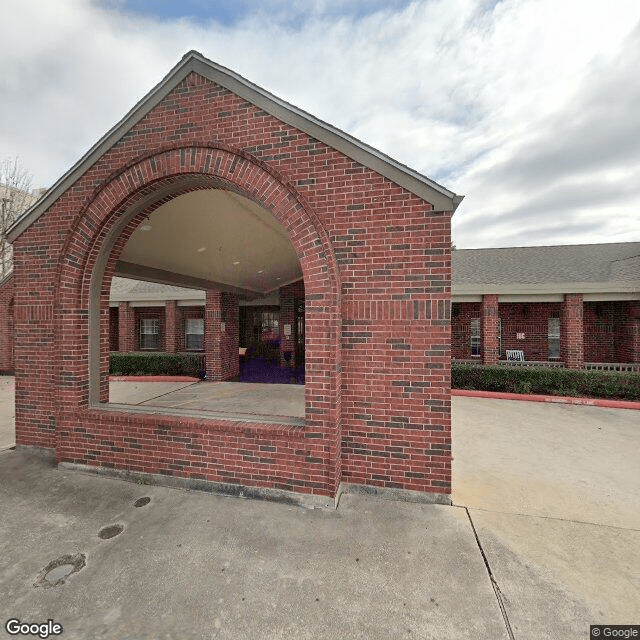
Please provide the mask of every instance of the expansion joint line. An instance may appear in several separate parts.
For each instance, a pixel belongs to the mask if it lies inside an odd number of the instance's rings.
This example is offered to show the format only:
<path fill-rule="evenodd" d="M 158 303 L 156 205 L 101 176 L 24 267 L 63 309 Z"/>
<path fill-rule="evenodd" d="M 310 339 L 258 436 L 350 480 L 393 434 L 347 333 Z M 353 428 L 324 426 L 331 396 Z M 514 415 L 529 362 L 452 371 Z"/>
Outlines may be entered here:
<path fill-rule="evenodd" d="M 494 577 L 486 555 L 483 549 L 477 532 L 468 509 L 463 507 L 467 515 L 479 549 L 481 554 L 489 577 L 500 609 L 502 614 L 507 632 L 510 640 L 516 640 L 512 630 L 504 603 L 504 598 L 497 582 Z"/>

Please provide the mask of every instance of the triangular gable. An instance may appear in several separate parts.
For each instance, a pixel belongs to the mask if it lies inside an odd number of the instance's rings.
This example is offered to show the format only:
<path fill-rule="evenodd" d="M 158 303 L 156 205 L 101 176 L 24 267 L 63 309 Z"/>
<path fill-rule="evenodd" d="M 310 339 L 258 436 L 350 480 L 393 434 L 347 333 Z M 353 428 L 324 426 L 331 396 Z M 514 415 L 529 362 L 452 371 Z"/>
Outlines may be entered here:
<path fill-rule="evenodd" d="M 374 171 L 432 204 L 436 211 L 454 211 L 464 196 L 459 196 L 421 174 L 398 162 L 383 153 L 277 97 L 232 71 L 209 60 L 196 51 L 189 51 L 164 79 L 139 102 L 64 175 L 8 230 L 7 237 L 11 243 L 34 222 L 71 186 L 133 127 L 154 108 L 191 73 L 196 73 L 225 88 L 285 123 L 298 129 Z"/>

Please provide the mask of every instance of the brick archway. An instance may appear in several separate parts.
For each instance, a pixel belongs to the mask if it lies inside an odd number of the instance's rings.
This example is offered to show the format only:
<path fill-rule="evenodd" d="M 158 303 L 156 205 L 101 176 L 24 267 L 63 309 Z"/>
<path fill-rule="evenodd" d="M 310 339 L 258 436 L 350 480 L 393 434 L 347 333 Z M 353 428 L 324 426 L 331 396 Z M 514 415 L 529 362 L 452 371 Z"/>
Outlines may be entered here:
<path fill-rule="evenodd" d="M 451 486 L 450 381 L 450 219 L 461 197 L 339 130 L 306 113 L 195 52 L 189 52 L 165 78 L 109 132 L 9 231 L 14 247 L 16 354 L 16 444 L 53 450 L 63 464 L 114 469 L 113 473 L 151 473 L 169 476 L 169 483 L 203 483 L 233 492 L 285 491 L 336 497 L 341 487 L 424 501 L 449 503 Z M 140 219 L 165 201 L 197 189 L 233 189 L 273 214 L 284 226 L 300 262 L 306 286 L 306 418 L 303 424 L 244 423 L 122 410 L 105 403 L 108 365 L 108 296 L 118 254 Z M 301 496 L 287 492 L 286 500 L 298 501 Z"/>
<path fill-rule="evenodd" d="M 305 457 L 308 464 L 323 467 L 308 473 L 309 479 L 300 485 L 281 483 L 283 488 L 305 491 L 305 483 L 316 493 L 335 495 L 340 474 L 340 300 L 340 290 L 335 259 L 328 237 L 309 207 L 296 192 L 272 171 L 247 155 L 221 148 L 192 146 L 164 150 L 140 160 L 106 182 L 76 219 L 59 262 L 57 330 L 58 351 L 63 358 L 68 354 L 81 352 L 87 356 L 73 361 L 74 372 L 59 374 L 60 412 L 62 423 L 82 411 L 95 418 L 97 414 L 107 419 L 108 405 L 99 405 L 108 398 L 109 339 L 108 330 L 109 292 L 117 261 L 128 239 L 144 218 L 163 204 L 180 195 L 199 189 L 228 189 L 251 199 L 272 213 L 285 228 L 301 264 L 307 295 L 308 361 L 305 388 L 307 415 L 304 428 L 313 429 L 314 438 L 306 437 Z M 58 439 L 57 460 L 75 460 L 68 440 Z M 243 428 L 216 420 L 207 420 L 204 429 Z M 175 416 L 163 416 L 164 421 L 181 422 Z M 262 425 L 262 431 L 275 429 Z"/>

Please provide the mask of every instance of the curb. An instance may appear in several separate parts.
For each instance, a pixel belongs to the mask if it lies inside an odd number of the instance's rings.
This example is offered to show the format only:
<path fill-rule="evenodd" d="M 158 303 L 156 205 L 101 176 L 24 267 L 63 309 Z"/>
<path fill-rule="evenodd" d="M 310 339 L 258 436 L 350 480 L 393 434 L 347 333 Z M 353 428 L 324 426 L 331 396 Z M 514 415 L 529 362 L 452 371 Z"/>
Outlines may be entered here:
<path fill-rule="evenodd" d="M 451 389 L 452 396 L 484 398 L 548 403 L 567 404 L 608 408 L 640 410 L 640 402 L 579 397 L 552 396 L 546 395 L 530 395 L 502 392 L 497 392 L 457 389 Z"/>
<path fill-rule="evenodd" d="M 188 376 L 109 376 L 109 381 L 149 382 L 201 382 L 200 378 Z"/>

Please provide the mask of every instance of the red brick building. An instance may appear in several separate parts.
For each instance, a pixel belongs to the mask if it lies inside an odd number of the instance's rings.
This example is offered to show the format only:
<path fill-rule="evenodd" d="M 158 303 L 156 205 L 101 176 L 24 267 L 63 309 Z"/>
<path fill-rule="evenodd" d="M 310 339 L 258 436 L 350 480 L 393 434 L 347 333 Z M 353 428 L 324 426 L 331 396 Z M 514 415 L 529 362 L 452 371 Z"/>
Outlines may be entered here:
<path fill-rule="evenodd" d="M 611 243 L 611 244 L 464 250 L 454 251 L 452 258 L 452 358 L 457 361 L 492 364 L 507 363 L 507 351 L 521 352 L 524 365 L 535 365 L 618 370 L 640 369 L 640 243 Z M 149 351 L 178 352 L 204 352 L 205 291 L 114 277 L 110 295 L 110 351 L 115 352 Z M 239 303 L 239 344 L 241 351 L 262 346 L 257 352 L 293 366 L 304 365 L 304 282 L 300 280 L 265 297 Z M 12 372 L 13 281 L 9 279 L 0 286 L 0 371 Z M 571 359 L 565 341 L 572 341 L 580 359 Z M 576 311 L 571 325 L 566 320 L 570 303 Z M 152 331 L 144 333 L 143 323 L 150 321 Z M 497 305 L 497 313 L 486 316 Z M 292 330 L 284 336 L 284 325 Z"/>
<path fill-rule="evenodd" d="M 54 450 L 58 463 L 124 474 L 152 474 L 175 484 L 226 491 L 327 505 L 344 490 L 384 492 L 426 501 L 449 502 L 451 477 L 450 426 L 450 219 L 461 197 L 355 139 L 283 101 L 192 51 L 21 218 L 8 233 L 14 248 L 14 314 L 17 446 Z M 109 404 L 109 354 L 116 338 L 110 330 L 110 291 L 116 274 L 205 291 L 203 339 L 209 380 L 232 379 L 238 372 L 240 300 L 249 301 L 291 288 L 289 299 L 280 304 L 282 333 L 293 349 L 298 280 L 304 280 L 305 418 L 276 424 L 116 407 Z M 176 318 L 189 316 L 179 304 L 167 303 L 162 313 L 147 316 L 137 340 L 153 346 L 155 327 L 163 327 L 166 349 L 181 348 L 182 331 L 175 331 Z M 119 347 L 136 348 L 128 327 L 137 323 L 135 309 L 124 305 L 118 309 Z M 189 323 L 195 337 L 201 323 Z"/>
<path fill-rule="evenodd" d="M 638 369 L 640 361 L 640 242 L 622 243 L 493 249 L 457 250 L 453 252 L 452 319 L 452 355 L 454 359 L 491 364 L 506 362 L 509 354 L 523 358 L 525 364 L 540 364 L 573 368 L 618 369 Z"/>
<path fill-rule="evenodd" d="M 521 352 L 522 363 L 579 368 L 628 369 L 640 367 L 640 243 L 611 243 L 611 244 L 464 250 L 454 251 L 452 258 L 452 356 L 455 360 L 491 364 L 507 363 L 507 351 Z M 205 293 L 155 284 L 116 279 L 111 295 L 112 327 L 112 351 L 139 350 L 140 318 L 157 315 L 160 319 L 157 341 L 152 349 L 172 352 L 190 350 L 189 318 L 204 318 Z M 290 286 L 277 291 L 268 299 L 254 300 L 251 306 L 240 305 L 240 346 L 245 348 L 263 342 L 279 346 L 281 354 L 289 349 L 294 362 L 304 357 L 304 340 L 300 345 L 294 335 L 304 336 L 304 323 L 296 313 L 296 301 L 304 300 L 304 284 L 299 280 L 293 293 Z M 118 305 L 127 304 L 136 311 L 137 323 L 129 325 L 129 343 L 118 344 Z M 280 323 L 293 325 L 297 330 L 288 339 L 282 334 Z M 197 340 L 191 345 L 203 349 Z"/>

